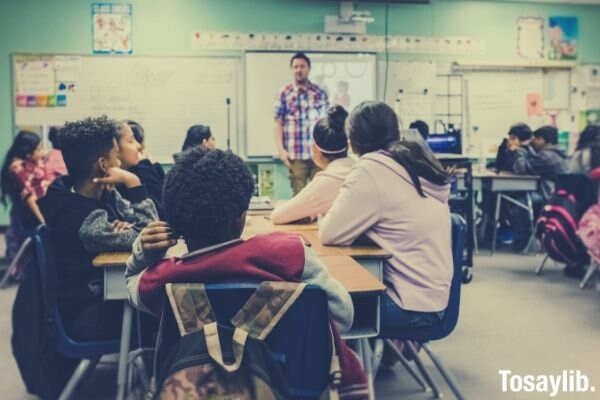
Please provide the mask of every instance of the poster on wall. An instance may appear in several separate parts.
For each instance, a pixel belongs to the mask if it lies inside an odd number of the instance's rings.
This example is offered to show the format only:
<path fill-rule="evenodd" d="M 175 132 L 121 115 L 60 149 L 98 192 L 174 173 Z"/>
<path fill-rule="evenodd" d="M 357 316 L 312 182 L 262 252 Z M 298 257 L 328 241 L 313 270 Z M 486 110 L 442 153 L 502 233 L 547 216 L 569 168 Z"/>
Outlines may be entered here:
<path fill-rule="evenodd" d="M 557 17 L 549 17 L 550 38 L 549 59 L 558 60 L 575 60 L 577 56 L 578 25 L 578 21 L 577 17 Z"/>
<path fill-rule="evenodd" d="M 526 58 L 543 58 L 544 50 L 544 18 L 528 17 L 522 17 L 517 19 L 517 28 L 518 34 L 517 49 L 519 56 Z"/>
<path fill-rule="evenodd" d="M 132 4 L 93 3 L 92 6 L 92 30 L 93 52 L 97 54 L 130 54 L 133 52 L 131 36 L 132 30 Z"/>

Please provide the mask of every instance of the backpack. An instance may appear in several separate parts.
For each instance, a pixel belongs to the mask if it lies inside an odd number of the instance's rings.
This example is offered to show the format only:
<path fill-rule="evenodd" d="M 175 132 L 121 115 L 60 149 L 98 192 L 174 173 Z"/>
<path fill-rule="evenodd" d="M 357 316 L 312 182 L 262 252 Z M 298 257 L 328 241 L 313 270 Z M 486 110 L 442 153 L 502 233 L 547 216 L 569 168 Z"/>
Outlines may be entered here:
<path fill-rule="evenodd" d="M 42 282 L 37 262 L 31 262 L 26 264 L 24 279 L 19 286 L 12 309 L 12 325 L 13 331 L 11 340 L 12 350 L 20 373 L 28 393 L 36 395 L 43 399 L 57 399 L 62 390 L 78 364 L 79 360 L 64 357 L 56 351 L 55 339 L 55 329 L 53 325 L 53 307 L 44 299 L 53 297 L 48 294 L 51 288 L 42 289 Z"/>
<path fill-rule="evenodd" d="M 319 356 L 318 360 L 329 359 L 329 366 L 310 359 L 316 356 L 303 351 L 301 365 L 296 365 L 292 347 L 302 348 L 302 344 L 290 342 L 297 339 L 287 335 L 283 347 L 269 336 L 302 293 L 307 284 L 286 282 L 262 282 L 230 321 L 230 325 L 218 320 L 204 284 L 167 284 L 165 288 L 170 307 L 163 307 L 155 351 L 154 370 L 149 398 L 164 400 L 227 399 L 311 399 L 323 398 L 323 393 L 329 394 L 329 399 L 337 399 L 341 376 L 339 361 L 330 331 L 323 337 L 331 354 L 327 357 Z M 302 319 L 293 322 L 293 326 L 303 322 L 310 325 L 310 316 L 296 312 Z M 216 299 L 215 303 L 223 304 L 223 300 L 236 304 L 230 290 L 226 298 Z M 327 309 L 322 320 L 328 321 Z M 330 329 L 328 323 L 319 326 Z M 175 324 L 177 329 L 168 329 Z"/>
<path fill-rule="evenodd" d="M 587 252 L 596 264 L 600 264 L 600 204 L 593 204 L 584 214 L 579 222 L 579 225 L 577 230 L 577 234 L 584 244 L 587 249 Z"/>
<path fill-rule="evenodd" d="M 561 263 L 574 264 L 586 262 L 588 257 L 585 247 L 576 233 L 578 222 L 584 212 L 594 202 L 593 186 L 584 175 L 560 175 L 557 179 L 557 188 L 549 203 L 544 206 L 536 223 L 536 238 L 541 241 L 542 246 L 550 258 Z"/>

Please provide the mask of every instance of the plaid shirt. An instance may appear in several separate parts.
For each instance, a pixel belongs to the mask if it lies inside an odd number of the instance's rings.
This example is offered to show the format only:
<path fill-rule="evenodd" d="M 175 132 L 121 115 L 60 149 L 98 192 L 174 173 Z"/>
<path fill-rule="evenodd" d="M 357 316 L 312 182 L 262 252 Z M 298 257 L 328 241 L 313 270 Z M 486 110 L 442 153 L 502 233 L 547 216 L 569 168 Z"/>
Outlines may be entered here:
<path fill-rule="evenodd" d="M 305 88 L 301 88 L 292 83 L 287 85 L 282 89 L 276 102 L 275 120 L 280 121 L 283 126 L 283 144 L 284 148 L 288 153 L 290 159 L 307 160 L 312 158 L 312 130 L 317 121 L 326 114 L 329 104 L 328 97 L 326 93 L 316 85 L 309 81 Z"/>

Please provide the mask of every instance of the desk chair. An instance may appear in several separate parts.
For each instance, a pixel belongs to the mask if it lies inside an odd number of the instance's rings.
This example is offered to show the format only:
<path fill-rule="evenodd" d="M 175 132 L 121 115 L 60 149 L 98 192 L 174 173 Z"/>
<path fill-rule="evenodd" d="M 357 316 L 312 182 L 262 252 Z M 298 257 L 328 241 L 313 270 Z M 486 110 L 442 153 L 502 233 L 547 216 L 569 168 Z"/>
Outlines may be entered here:
<path fill-rule="evenodd" d="M 504 193 L 500 192 L 496 195 L 493 232 L 491 254 L 492 256 L 495 252 L 497 239 L 497 232 L 500 219 L 501 201 L 506 201 L 514 205 L 527 211 L 529 222 L 530 222 L 531 232 L 528 242 L 523 252 L 528 253 L 535 238 L 535 223 L 532 198 L 530 192 L 525 192 L 525 203 L 524 203 Z"/>
<path fill-rule="evenodd" d="M 319 288 L 311 285 L 306 287 L 301 295 L 283 316 L 265 340 L 275 359 L 285 363 L 290 396 L 295 399 L 318 399 L 329 383 L 330 379 L 331 339 L 326 292 Z M 231 327 L 230 320 L 246 302 L 260 284 L 254 283 L 228 283 L 226 284 L 206 284 L 205 288 L 219 324 Z M 188 336 L 181 338 L 172 312 L 167 312 L 164 324 L 162 339 L 158 351 L 158 361 L 163 360 L 170 354 L 174 344 L 182 341 Z M 231 342 L 221 338 L 221 343 Z"/>
<path fill-rule="evenodd" d="M 467 228 L 464 219 L 456 214 L 452 214 L 452 244 L 453 266 L 453 277 L 451 283 L 449 301 L 443 317 L 439 324 L 431 327 L 407 329 L 399 336 L 394 337 L 393 339 L 405 340 L 410 354 L 414 359 L 418 369 L 425 380 L 434 393 L 435 398 L 440 398 L 442 394 L 426 370 L 415 348 L 410 341 L 419 342 L 425 351 L 441 374 L 444 379 L 457 399 L 461 400 L 464 398 L 460 392 L 458 386 L 440 361 L 429 347 L 427 342 L 444 338 L 452 332 L 458 322 L 462 276 L 463 253 L 467 234 Z M 403 361 L 402 354 L 391 340 L 385 341 Z M 414 379 L 423 387 L 422 381 L 409 369 Z"/>
<path fill-rule="evenodd" d="M 9 266 L 6 270 L 0 282 L 0 289 L 7 288 L 9 279 L 14 276 L 17 272 L 18 267 L 19 263 L 27 253 L 26 252 L 32 244 L 32 238 L 33 232 L 27 232 L 26 237 L 13 258 Z"/>
<path fill-rule="evenodd" d="M 97 364 L 101 356 L 119 352 L 119 340 L 101 341 L 90 341 L 82 342 L 72 339 L 65 330 L 56 302 L 57 284 L 57 273 L 53 254 L 48 239 L 48 228 L 44 225 L 40 225 L 36 230 L 32 238 L 41 279 L 45 306 L 52 320 L 52 326 L 55 331 L 57 351 L 67 358 L 82 359 L 60 395 L 59 400 L 65 400 L 70 399 L 79 383 Z"/>

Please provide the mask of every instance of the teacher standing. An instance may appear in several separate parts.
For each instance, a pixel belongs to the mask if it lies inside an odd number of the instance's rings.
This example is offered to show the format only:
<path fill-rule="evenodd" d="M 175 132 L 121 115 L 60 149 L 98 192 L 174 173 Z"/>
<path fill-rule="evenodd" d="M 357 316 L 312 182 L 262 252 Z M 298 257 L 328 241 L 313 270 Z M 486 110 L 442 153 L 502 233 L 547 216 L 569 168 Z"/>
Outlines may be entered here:
<path fill-rule="evenodd" d="M 282 88 L 276 101 L 275 124 L 275 139 L 279 157 L 288 168 L 290 181 L 294 195 L 298 193 L 309 181 L 319 169 L 312 160 L 312 130 L 318 120 L 326 115 L 329 104 L 327 93 L 308 79 L 312 62 L 304 53 L 298 52 L 291 57 L 290 68 L 293 74 L 294 81 Z"/>

